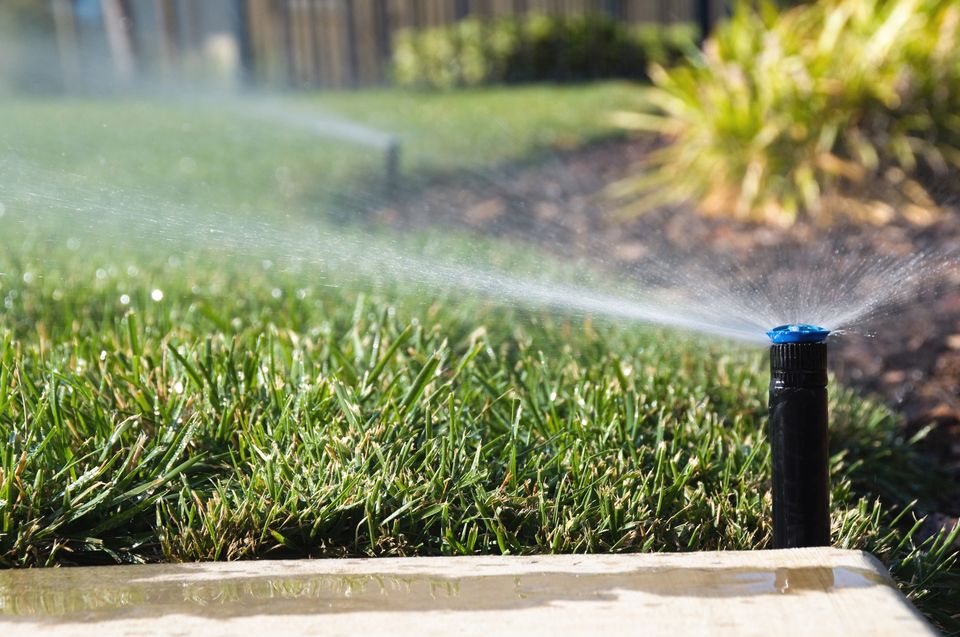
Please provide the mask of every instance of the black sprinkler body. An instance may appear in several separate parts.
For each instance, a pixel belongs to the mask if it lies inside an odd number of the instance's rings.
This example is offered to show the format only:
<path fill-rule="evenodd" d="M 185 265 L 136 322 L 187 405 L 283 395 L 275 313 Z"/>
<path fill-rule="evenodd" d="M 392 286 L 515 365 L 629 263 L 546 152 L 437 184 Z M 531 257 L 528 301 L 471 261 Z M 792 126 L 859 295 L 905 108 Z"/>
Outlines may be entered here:
<path fill-rule="evenodd" d="M 807 325 L 788 325 L 767 332 L 773 342 L 770 349 L 769 430 L 772 452 L 773 511 L 774 549 L 830 545 L 828 416 L 827 395 L 827 330 Z"/>

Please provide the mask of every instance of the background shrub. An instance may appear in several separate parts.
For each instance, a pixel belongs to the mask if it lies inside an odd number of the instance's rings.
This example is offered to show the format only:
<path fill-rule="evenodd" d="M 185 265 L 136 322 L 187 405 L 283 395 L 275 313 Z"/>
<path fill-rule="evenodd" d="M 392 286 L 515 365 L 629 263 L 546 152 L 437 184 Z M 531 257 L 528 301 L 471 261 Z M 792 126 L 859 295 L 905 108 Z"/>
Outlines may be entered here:
<path fill-rule="evenodd" d="M 603 78 L 644 78 L 649 63 L 671 64 L 693 49 L 696 33 L 693 25 L 626 25 L 603 15 L 563 16 L 534 15 L 523 18 L 507 18 L 491 21 L 468 19 L 445 27 L 406 31 L 397 35 L 394 52 L 394 78 L 398 85 L 435 88 L 448 88 L 489 84 L 546 81 L 578 81 Z"/>
<path fill-rule="evenodd" d="M 718 26 L 700 58 L 666 70 L 656 67 L 651 73 L 656 86 L 647 91 L 648 113 L 619 114 L 623 124 L 661 133 L 673 142 L 655 155 L 642 175 L 617 185 L 614 193 L 633 198 L 635 210 L 670 202 L 696 200 L 705 210 L 748 218 L 790 222 L 803 212 L 824 219 L 839 212 L 882 222 L 899 213 L 925 220 L 934 204 L 916 176 L 941 176 L 960 165 L 960 5 L 954 0 L 823 0 L 779 13 L 770 3 L 760 3 L 759 10 L 741 1 L 730 20 Z"/>
<path fill-rule="evenodd" d="M 34 92 L 48 92 L 60 89 L 62 82 L 60 62 L 54 45 L 53 20 L 49 3 L 32 0 L 1 0 L 0 5 L 0 91 L 19 90 Z"/>

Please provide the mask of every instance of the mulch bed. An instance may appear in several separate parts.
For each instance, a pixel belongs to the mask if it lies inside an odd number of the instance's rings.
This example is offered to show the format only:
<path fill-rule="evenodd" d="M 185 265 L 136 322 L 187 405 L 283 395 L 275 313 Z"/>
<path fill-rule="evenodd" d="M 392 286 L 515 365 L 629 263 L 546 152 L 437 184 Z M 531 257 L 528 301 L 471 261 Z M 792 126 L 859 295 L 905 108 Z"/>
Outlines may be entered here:
<path fill-rule="evenodd" d="M 786 229 L 706 218 L 685 207 L 656 210 L 626 221 L 615 217 L 616 204 L 598 194 L 607 185 L 630 174 L 631 167 L 655 146 L 651 140 L 604 142 L 581 150 L 551 154 L 541 161 L 499 168 L 493 172 L 440 179 L 396 193 L 388 206 L 374 212 L 371 220 L 400 229 L 445 223 L 489 234 L 523 238 L 569 254 L 578 250 L 607 256 L 625 267 L 646 257 L 645 241 L 655 234 L 682 253 L 721 254 L 728 262 L 732 257 L 757 268 L 757 253 L 775 254 L 780 246 L 786 251 L 817 236 L 818 230 L 803 222 Z M 872 337 L 853 335 L 832 339 L 832 368 L 842 382 L 869 394 L 879 395 L 903 415 L 908 432 L 933 424 L 925 446 L 955 478 L 960 478 L 960 278 L 953 278 L 914 293 L 865 329 Z M 947 213 L 931 225 L 920 227 L 899 219 L 882 227 L 831 229 L 833 236 L 846 234 L 851 246 L 906 253 L 929 249 L 960 250 L 960 211 L 945 201 Z M 950 524 L 960 512 L 960 497 L 954 492 L 940 506 L 950 514 L 937 514 L 935 526 Z"/>

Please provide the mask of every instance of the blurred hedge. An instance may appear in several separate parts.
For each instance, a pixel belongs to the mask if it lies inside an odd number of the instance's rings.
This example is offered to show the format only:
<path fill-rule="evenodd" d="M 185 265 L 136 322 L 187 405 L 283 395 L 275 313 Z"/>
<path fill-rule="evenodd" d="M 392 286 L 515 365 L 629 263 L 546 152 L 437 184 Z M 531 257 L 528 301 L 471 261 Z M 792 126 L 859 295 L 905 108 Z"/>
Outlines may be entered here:
<path fill-rule="evenodd" d="M 46 92 L 60 89 L 62 84 L 61 70 L 54 37 L 53 19 L 49 2 L 41 2 L 37 0 L 0 0 L 0 92 L 13 89 L 35 92 Z"/>
<path fill-rule="evenodd" d="M 720 24 L 706 44 L 702 58 L 669 69 L 653 68 L 654 86 L 645 92 L 651 111 L 619 114 L 620 122 L 633 128 L 658 132 L 671 141 L 636 176 L 614 187 L 615 194 L 631 198 L 636 210 L 693 200 L 705 211 L 748 219 L 790 223 L 799 215 L 825 220 L 839 216 L 880 223 L 901 215 L 922 223 L 935 217 L 936 204 L 924 184 L 939 187 L 960 169 L 960 3 L 955 0 L 822 0 L 783 11 L 763 0 L 738 2 L 732 18 Z"/>
<path fill-rule="evenodd" d="M 692 25 L 627 25 L 603 15 L 563 16 L 534 15 L 523 18 L 505 18 L 492 21 L 466 19 L 449 26 L 400 32 L 396 38 L 393 58 L 394 80 L 398 85 L 432 88 L 450 88 L 489 84 L 546 81 L 578 81 L 605 78 L 645 78 L 649 63 L 672 64 L 695 48 L 696 28 Z"/>

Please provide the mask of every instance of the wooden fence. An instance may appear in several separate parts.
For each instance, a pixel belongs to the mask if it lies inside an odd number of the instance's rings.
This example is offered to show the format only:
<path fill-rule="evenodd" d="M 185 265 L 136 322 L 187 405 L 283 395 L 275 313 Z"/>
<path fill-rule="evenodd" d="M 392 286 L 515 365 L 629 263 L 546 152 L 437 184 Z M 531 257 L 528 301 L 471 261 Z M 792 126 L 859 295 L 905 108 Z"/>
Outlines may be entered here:
<path fill-rule="evenodd" d="M 399 30 L 447 25 L 467 17 L 491 18 L 531 14 L 571 15 L 601 12 L 628 23 L 655 23 L 694 22 L 708 24 L 723 12 L 724 0 L 107 0 L 101 5 L 112 9 L 103 18 L 103 38 L 109 43 L 117 74 L 148 75 L 151 71 L 172 72 L 183 70 L 217 49 L 222 59 L 224 47 L 238 74 L 253 84 L 301 87 L 360 87 L 381 84 L 388 80 L 393 38 Z M 70 22 L 61 16 L 57 30 L 61 33 Z M 54 0 L 61 13 L 70 0 Z M 67 50 L 65 60 L 74 56 Z"/>
<path fill-rule="evenodd" d="M 561 15 L 605 13 L 631 23 L 699 22 L 711 16 L 700 16 L 704 3 L 694 0 L 358 0 L 248 0 L 246 4 L 250 71 L 256 79 L 272 84 L 287 84 L 306 87 L 340 87 L 376 85 L 388 79 L 393 35 L 400 30 L 447 25 L 468 16 L 486 18 L 534 13 Z M 712 2 L 712 12 L 715 17 L 722 9 L 722 2 Z"/>

